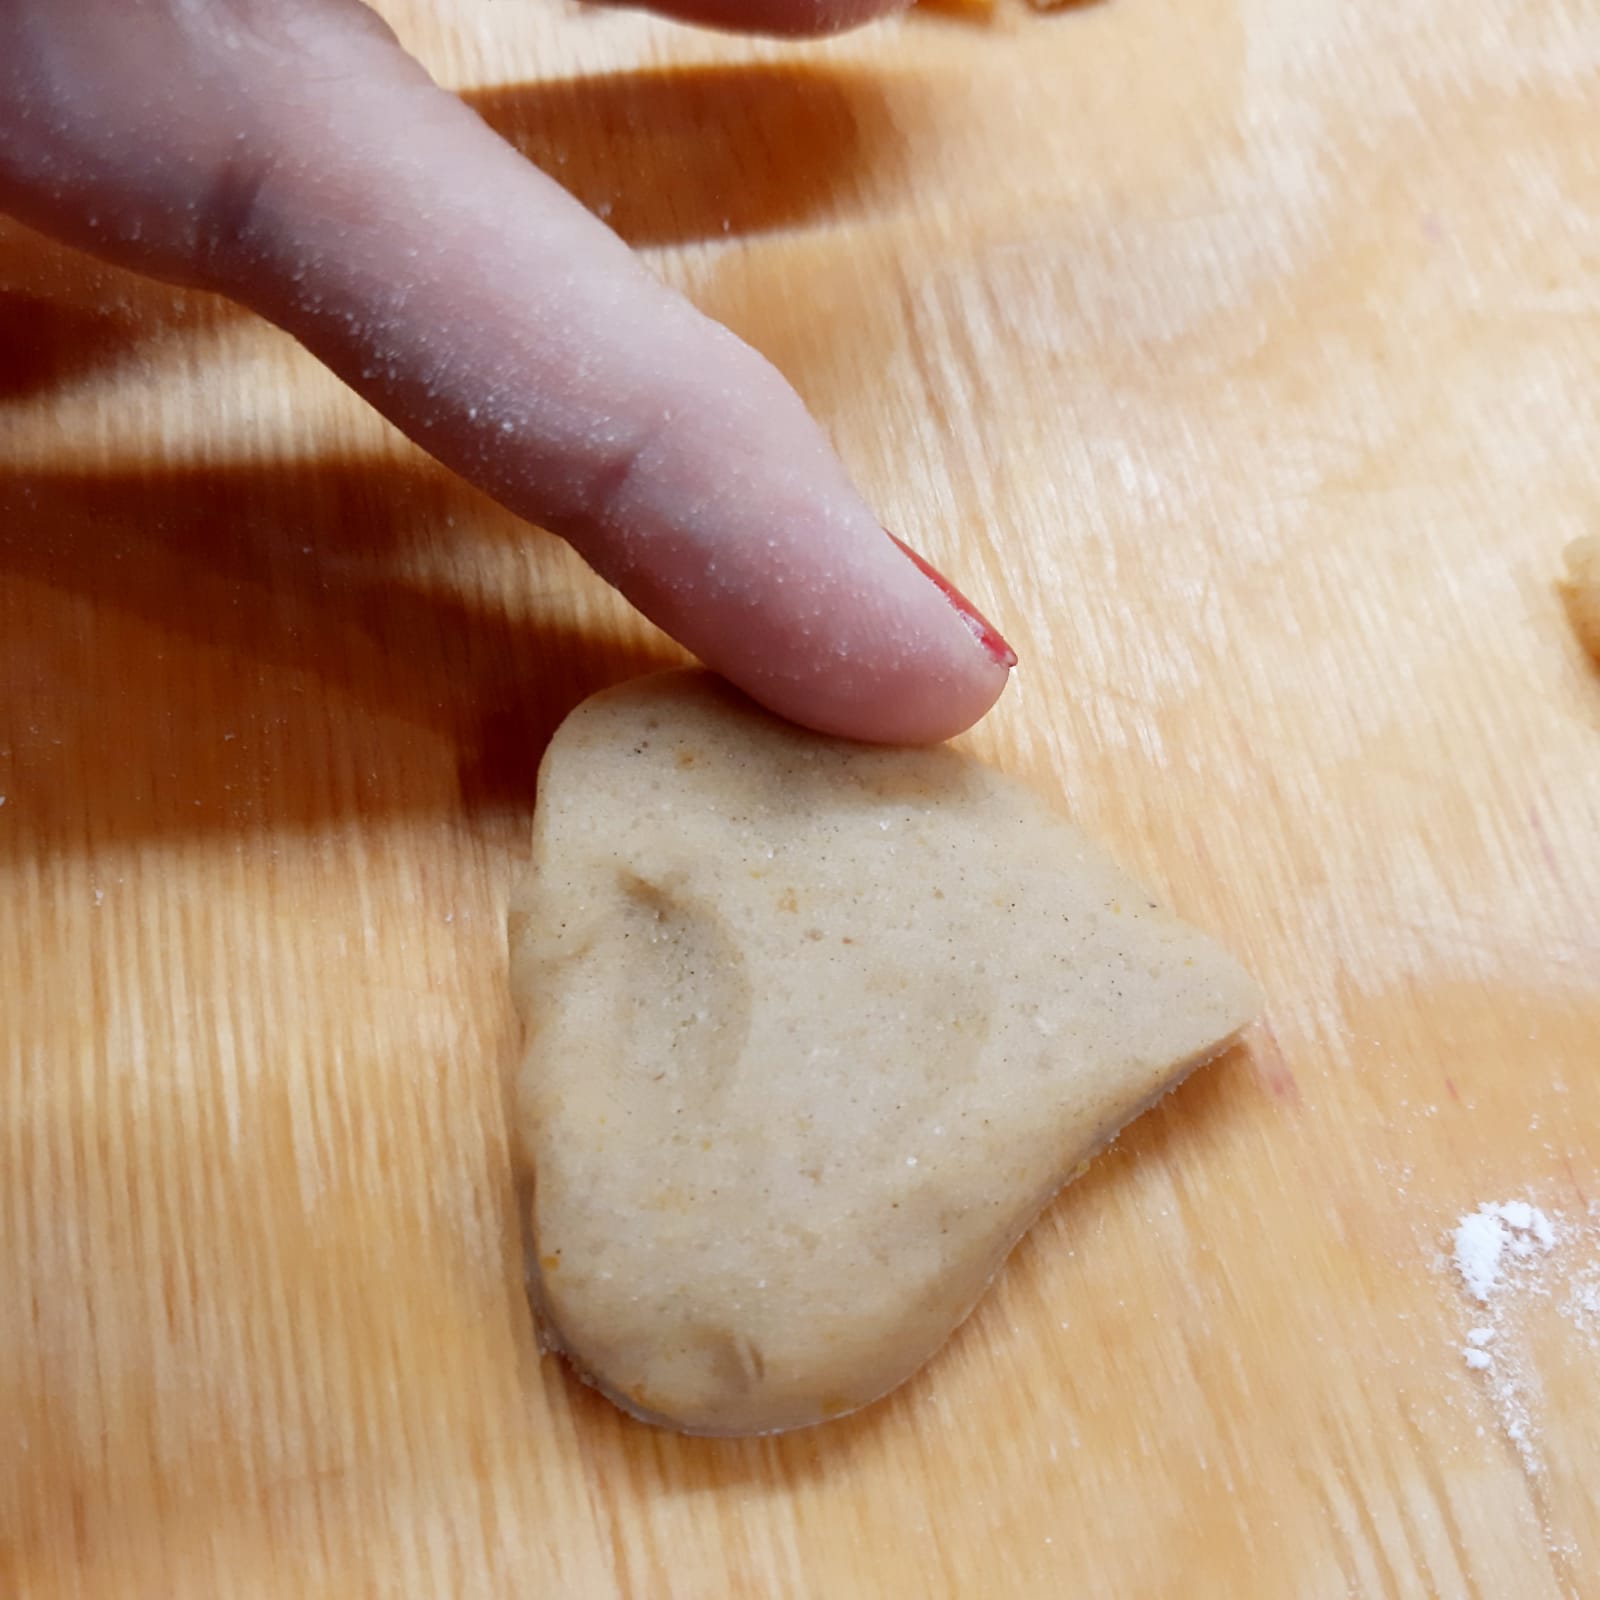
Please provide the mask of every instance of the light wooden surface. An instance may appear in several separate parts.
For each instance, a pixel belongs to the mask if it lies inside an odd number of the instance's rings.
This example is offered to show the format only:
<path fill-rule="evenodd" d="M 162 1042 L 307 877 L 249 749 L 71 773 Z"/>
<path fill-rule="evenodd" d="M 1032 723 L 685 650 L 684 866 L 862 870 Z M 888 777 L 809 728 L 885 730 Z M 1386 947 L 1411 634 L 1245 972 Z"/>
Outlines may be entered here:
<path fill-rule="evenodd" d="M 1250 1043 L 1146 1118 L 1046 1215 L 973 1320 L 916 1382 L 859 1418 L 776 1442 L 691 1442 L 628 1423 L 537 1352 L 524 1299 L 502 1090 L 515 1045 L 502 930 L 543 739 L 584 692 L 671 655 L 567 554 L 420 460 L 281 336 L 210 300 L 137 283 L 6 226 L 0 249 L 0 1593 L 34 1596 L 1600 1595 L 1600 1239 L 1586 1208 L 1600 1186 L 1600 690 L 1553 589 L 1563 543 L 1600 528 L 1600 21 L 1591 1 L 1124 0 L 1058 13 L 941 9 L 821 47 L 757 45 L 529 0 L 413 0 L 385 8 L 428 64 L 793 377 L 891 525 L 941 557 L 1022 652 L 1016 684 L 972 744 L 1039 783 L 1261 976 L 1272 1004 Z M 1564 1237 L 1496 1301 L 1498 1365 L 1469 1371 L 1462 1340 L 1479 1321 L 1448 1260 L 1450 1229 L 1480 1201 L 1524 1197 L 1545 1209 Z"/>

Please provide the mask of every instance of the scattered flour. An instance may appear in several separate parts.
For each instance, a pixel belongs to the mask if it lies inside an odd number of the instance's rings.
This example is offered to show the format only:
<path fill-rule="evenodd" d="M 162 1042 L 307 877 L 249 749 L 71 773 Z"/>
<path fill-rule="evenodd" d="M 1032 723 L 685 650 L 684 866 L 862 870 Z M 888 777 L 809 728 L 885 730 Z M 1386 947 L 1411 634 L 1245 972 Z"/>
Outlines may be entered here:
<path fill-rule="evenodd" d="M 1467 1343 L 1463 1350 L 1464 1358 L 1468 1367 L 1478 1370 L 1487 1370 L 1493 1364 L 1493 1353 L 1485 1347 L 1492 1343 L 1496 1336 L 1496 1328 L 1484 1326 L 1470 1329 L 1466 1336 Z"/>
<path fill-rule="evenodd" d="M 1568 1295 L 1561 1308 L 1563 1315 L 1584 1335 L 1591 1349 L 1600 1351 L 1600 1264 L 1594 1264 L 1574 1275 L 1570 1282 Z"/>
<path fill-rule="evenodd" d="M 1503 1431 L 1531 1475 L 1542 1471 L 1530 1405 L 1539 1395 L 1538 1376 L 1523 1349 L 1514 1313 L 1527 1293 L 1549 1293 L 1537 1280 L 1541 1264 L 1558 1243 L 1558 1229 L 1546 1213 L 1528 1201 L 1485 1202 L 1459 1219 L 1453 1234 L 1453 1261 L 1463 1287 L 1482 1310 L 1466 1333 L 1461 1353 L 1468 1368 L 1483 1375 Z"/>
<path fill-rule="evenodd" d="M 1476 1303 L 1459 1352 L 1466 1366 L 1483 1381 L 1504 1432 L 1531 1475 L 1544 1471 L 1533 1417 L 1542 1388 L 1526 1321 L 1534 1301 L 1550 1301 L 1565 1290 L 1556 1307 L 1597 1353 L 1600 1347 L 1600 1204 L 1590 1204 L 1587 1217 L 1572 1223 L 1550 1215 L 1527 1200 L 1483 1203 L 1458 1219 L 1452 1235 L 1452 1261 L 1464 1292 Z M 1581 1263 L 1572 1259 L 1582 1249 Z"/>
<path fill-rule="evenodd" d="M 1514 1261 L 1526 1261 L 1537 1253 L 1547 1253 L 1556 1242 L 1554 1227 L 1544 1212 L 1524 1201 L 1511 1201 L 1497 1204 L 1486 1202 L 1458 1222 L 1454 1238 L 1454 1261 L 1467 1290 L 1481 1303 L 1486 1305 L 1503 1278 L 1503 1265 L 1508 1253 Z"/>

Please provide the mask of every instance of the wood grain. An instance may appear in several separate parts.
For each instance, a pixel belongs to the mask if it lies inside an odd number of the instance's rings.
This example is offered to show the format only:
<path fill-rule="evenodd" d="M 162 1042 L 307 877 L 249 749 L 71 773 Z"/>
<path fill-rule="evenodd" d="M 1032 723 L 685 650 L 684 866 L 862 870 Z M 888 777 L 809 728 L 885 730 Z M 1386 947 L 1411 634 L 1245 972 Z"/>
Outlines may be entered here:
<path fill-rule="evenodd" d="M 1261 976 L 1272 1004 L 1246 1046 L 1148 1116 L 1047 1214 L 974 1319 L 916 1382 L 860 1418 L 778 1441 L 687 1441 L 630 1424 L 537 1352 L 524 1299 L 503 1093 L 515 1046 L 502 928 L 547 733 L 584 692 L 674 655 L 566 553 L 421 460 L 283 337 L 216 301 L 136 282 L 5 226 L 0 237 L 0 1069 L 0 1593 L 36 1596 L 1163 1594 L 1562 1596 L 1600 1593 L 1600 1328 L 1580 1303 L 1600 1251 L 1600 686 L 1554 587 L 1564 544 L 1600 530 L 1600 14 L 1587 2 L 1122 0 L 1040 16 L 1011 0 L 934 10 L 827 45 L 778 48 L 559 6 L 397 0 L 383 8 L 432 68 L 794 378 L 889 522 L 936 554 L 1019 647 L 1022 670 L 973 747 L 1036 781 Z M 1446 1258 L 1458 1215 L 1515 1196 L 1546 1208 L 1565 1238 L 1504 1301 L 1501 1366 L 1472 1373 L 1460 1350 L 1476 1316 Z"/>

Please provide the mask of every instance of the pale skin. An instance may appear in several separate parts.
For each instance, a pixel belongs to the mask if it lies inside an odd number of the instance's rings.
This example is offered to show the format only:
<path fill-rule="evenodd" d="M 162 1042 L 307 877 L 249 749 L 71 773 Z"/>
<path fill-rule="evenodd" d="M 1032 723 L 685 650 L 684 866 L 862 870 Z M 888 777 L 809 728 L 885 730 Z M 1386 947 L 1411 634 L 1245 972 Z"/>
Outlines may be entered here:
<path fill-rule="evenodd" d="M 0 209 L 71 244 L 159 278 L 219 291 L 281 325 L 431 453 L 521 515 L 566 537 L 593 567 L 689 649 L 779 713 L 824 731 L 877 741 L 919 743 L 953 736 L 983 716 L 1005 687 L 1011 660 L 889 541 L 796 393 L 763 358 L 658 281 L 618 238 L 426 74 L 362 0 L 0 0 Z M 794 35 L 834 31 L 898 8 L 902 0 L 656 0 L 655 8 L 688 20 Z"/>

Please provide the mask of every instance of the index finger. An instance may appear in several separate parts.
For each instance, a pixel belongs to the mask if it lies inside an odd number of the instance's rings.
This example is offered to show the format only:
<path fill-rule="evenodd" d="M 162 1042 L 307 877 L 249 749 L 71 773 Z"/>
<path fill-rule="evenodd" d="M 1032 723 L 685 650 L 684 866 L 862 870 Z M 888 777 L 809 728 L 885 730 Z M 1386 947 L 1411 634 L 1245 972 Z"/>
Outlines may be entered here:
<path fill-rule="evenodd" d="M 295 23 L 241 51 L 211 8 L 181 8 L 182 80 L 196 84 L 193 97 L 152 97 L 114 71 L 94 95 L 93 116 L 22 119 L 24 131 L 69 126 L 73 137 L 39 162 L 49 185 L 30 192 L 33 218 L 83 237 L 86 210 L 99 219 L 87 240 L 154 269 L 217 286 L 284 326 L 425 448 L 521 514 L 566 536 L 591 564 L 688 649 L 779 713 L 827 732 L 880 741 L 923 742 L 948 737 L 975 722 L 1002 691 L 1013 656 L 975 613 L 886 538 L 795 393 L 766 361 L 653 277 L 620 240 L 423 73 L 355 0 L 315 0 L 286 11 Z M 85 33 L 60 42 L 52 70 L 84 93 L 83 73 L 60 63 Z M 119 60 L 102 36 L 90 52 L 102 64 Z M 108 28 L 136 23 L 112 6 Z"/>

